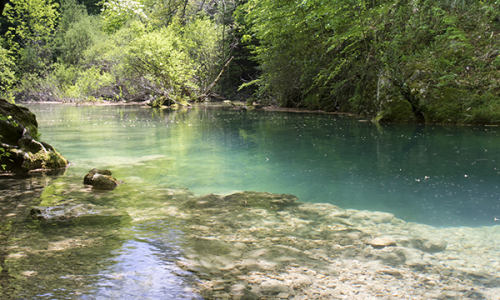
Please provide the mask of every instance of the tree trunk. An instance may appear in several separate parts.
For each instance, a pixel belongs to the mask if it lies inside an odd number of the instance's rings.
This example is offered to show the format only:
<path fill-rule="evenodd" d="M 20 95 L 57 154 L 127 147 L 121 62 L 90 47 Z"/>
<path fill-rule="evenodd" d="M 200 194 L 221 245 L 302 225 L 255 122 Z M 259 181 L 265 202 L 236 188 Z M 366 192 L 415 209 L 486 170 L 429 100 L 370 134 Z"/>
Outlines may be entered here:
<path fill-rule="evenodd" d="M 231 62 L 234 58 L 234 56 L 232 56 L 226 63 L 219 74 L 215 79 L 208 87 L 200 97 L 199 95 L 199 99 L 206 99 L 212 88 L 214 87 L 221 77 L 223 73 L 227 68 Z"/>

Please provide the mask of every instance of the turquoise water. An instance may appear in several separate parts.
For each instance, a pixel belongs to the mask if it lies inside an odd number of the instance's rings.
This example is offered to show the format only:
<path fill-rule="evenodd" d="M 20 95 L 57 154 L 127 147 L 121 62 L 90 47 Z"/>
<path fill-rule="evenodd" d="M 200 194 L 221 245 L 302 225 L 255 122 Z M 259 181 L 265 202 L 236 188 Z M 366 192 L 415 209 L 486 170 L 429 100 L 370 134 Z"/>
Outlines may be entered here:
<path fill-rule="evenodd" d="M 326 251 L 333 264 L 343 260 L 336 251 L 341 242 L 333 232 L 346 236 L 348 219 L 340 223 L 325 216 L 340 213 L 326 204 L 280 210 L 272 207 L 262 210 L 247 206 L 207 207 L 185 206 L 191 192 L 200 195 L 212 193 L 227 194 L 237 191 L 253 191 L 294 194 L 303 202 L 330 203 L 346 209 L 391 212 L 402 220 L 449 228 L 432 228 L 396 220 L 379 225 L 387 231 L 379 234 L 404 234 L 408 239 L 423 236 L 446 240 L 449 249 L 429 257 L 436 261 L 434 267 L 454 265 L 455 271 L 484 267 L 492 274 L 499 270 L 497 241 L 499 217 L 498 160 L 499 139 L 496 127 L 429 126 L 413 125 L 379 125 L 340 115 L 308 114 L 253 111 L 230 111 L 201 106 L 186 110 L 162 110 L 131 106 L 75 106 L 59 104 L 29 104 L 29 108 L 37 115 L 42 139 L 55 147 L 73 163 L 62 175 L 38 175 L 27 177 L 0 176 L 0 299 L 217 299 L 204 284 L 213 280 L 227 280 L 224 276 L 236 271 L 244 275 L 252 270 L 217 267 L 205 270 L 185 266 L 198 261 L 209 265 L 214 261 L 235 264 L 255 251 L 268 251 L 272 240 L 277 246 L 309 247 L 310 251 Z M 42 222 L 28 217 L 32 206 L 92 206 L 97 214 L 88 214 L 67 222 Z M 97 191 L 83 185 L 83 176 L 93 167 L 112 170 L 114 177 L 125 182 L 112 191 Z M 307 251 L 297 251 L 293 262 L 314 269 L 308 260 L 300 261 Z M 352 225 L 371 237 L 374 224 Z M 358 238 L 346 247 L 367 247 L 367 241 Z M 318 266 L 332 264 L 324 260 L 318 260 L 310 252 Z M 318 240 L 320 235 L 328 246 L 322 250 Z M 241 252 L 237 255 L 229 253 L 238 245 Z M 227 286 L 241 281 L 234 277 Z M 341 214 L 370 214 L 345 211 Z M 374 213 L 379 218 L 388 214 Z"/>
<path fill-rule="evenodd" d="M 236 191 L 262 191 L 294 194 L 303 202 L 330 203 L 343 208 L 390 212 L 403 220 L 438 226 L 478 226 L 499 224 L 494 218 L 500 218 L 500 167 L 498 127 L 467 127 L 459 126 L 374 124 L 343 115 L 305 114 L 275 112 L 215 110 L 202 106 L 187 110 L 162 110 L 128 106 L 73 106 L 57 104 L 29 104 L 29 108 L 36 114 L 43 140 L 49 142 L 74 164 L 67 172 L 68 176 L 82 177 L 93 167 L 111 169 L 117 179 L 130 182 L 188 188 L 197 195 L 211 193 L 226 194 Z"/>

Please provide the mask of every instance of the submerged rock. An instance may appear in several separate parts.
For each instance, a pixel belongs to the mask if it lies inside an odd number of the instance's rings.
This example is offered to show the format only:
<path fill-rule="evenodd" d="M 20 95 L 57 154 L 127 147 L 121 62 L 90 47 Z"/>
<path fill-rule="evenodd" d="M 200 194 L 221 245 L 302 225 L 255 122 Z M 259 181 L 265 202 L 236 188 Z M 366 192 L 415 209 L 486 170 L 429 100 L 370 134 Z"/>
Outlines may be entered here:
<path fill-rule="evenodd" d="M 115 188 L 120 183 L 116 179 L 111 176 L 112 175 L 111 171 L 107 170 L 99 170 L 95 168 L 91 170 L 85 175 L 84 180 L 84 185 L 92 185 L 93 189 L 111 190 Z"/>
<path fill-rule="evenodd" d="M 16 172 L 26 172 L 36 170 L 54 170 L 67 167 L 68 161 L 51 146 L 46 143 L 38 141 L 38 126 L 35 115 L 26 108 L 12 104 L 3 99 L 0 99 L 0 148 L 4 148 L 5 154 L 0 156 L 0 164 L 5 166 L 5 170 Z"/>
<path fill-rule="evenodd" d="M 296 196 L 287 194 L 275 194 L 264 192 L 250 192 L 247 191 L 243 192 L 239 192 L 224 196 L 211 194 L 198 197 L 192 198 L 185 202 L 184 207 L 201 209 L 212 208 L 230 208 L 234 209 L 257 208 L 276 209 L 280 209 L 293 204 L 299 199 Z"/>
<path fill-rule="evenodd" d="M 75 205 L 64 205 L 45 207 L 41 206 L 33 207 L 30 212 L 31 218 L 46 222 L 56 222 L 73 220 L 75 222 L 92 225 L 93 224 L 101 226 L 105 224 L 115 223 L 119 223 L 124 220 L 130 220 L 130 216 L 126 213 L 112 208 L 100 207 L 90 204 L 79 204 Z"/>
<path fill-rule="evenodd" d="M 498 256 L 498 248 L 494 242 L 485 242 L 483 237 L 472 241 L 468 240 L 482 230 L 491 238 L 500 236 L 500 227 L 476 229 L 442 229 L 420 224 L 407 223 L 390 213 L 350 210 L 345 210 L 329 204 L 298 203 L 295 196 L 253 192 L 240 192 L 225 196 L 209 194 L 200 197 L 192 196 L 174 202 L 180 207 L 176 216 L 184 219 L 189 226 L 185 266 L 179 265 L 183 269 L 196 273 L 200 280 L 199 291 L 207 299 L 354 299 L 398 295 L 402 298 L 427 299 L 430 292 L 436 292 L 436 299 L 442 291 L 456 291 L 454 298 L 465 299 L 471 287 L 475 289 L 500 282 L 499 278 L 494 275 L 500 267 L 500 263 L 489 258 Z M 396 280 L 402 284 L 392 285 Z M 413 296 L 425 294 L 422 298 Z"/>
<path fill-rule="evenodd" d="M 79 216 L 83 214 L 92 213 L 94 206 L 92 205 L 85 205 L 81 204 L 74 206 L 64 206 L 40 207 L 36 207 L 32 208 L 30 212 L 30 216 L 34 219 L 42 221 L 61 221 L 70 220 Z"/>
<path fill-rule="evenodd" d="M 445 241 L 433 239 L 434 240 L 430 240 L 422 238 L 414 238 L 410 240 L 412 247 L 421 250 L 425 252 L 432 253 L 439 252 L 445 250 L 447 246 L 447 244 Z"/>
<path fill-rule="evenodd" d="M 375 238 L 370 241 L 369 243 L 372 247 L 377 248 L 381 248 L 391 246 L 395 246 L 396 244 L 396 242 L 393 238 L 389 237 L 378 237 L 380 238 Z"/>

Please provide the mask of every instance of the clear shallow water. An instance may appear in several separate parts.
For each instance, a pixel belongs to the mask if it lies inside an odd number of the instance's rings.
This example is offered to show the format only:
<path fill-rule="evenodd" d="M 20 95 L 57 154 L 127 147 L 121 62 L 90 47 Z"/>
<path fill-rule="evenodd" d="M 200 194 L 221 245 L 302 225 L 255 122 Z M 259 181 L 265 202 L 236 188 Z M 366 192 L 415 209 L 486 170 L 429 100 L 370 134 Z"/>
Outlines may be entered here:
<path fill-rule="evenodd" d="M 347 116 L 266 112 L 227 111 L 198 108 L 177 111 L 155 110 L 133 106 L 98 107 L 30 104 L 30 108 L 37 116 L 43 139 L 53 145 L 74 164 L 62 176 L 45 176 L 22 179 L 0 179 L 0 287 L 0 298 L 6 295 L 16 295 L 15 299 L 202 299 L 193 288 L 197 276 L 178 267 L 176 263 L 207 245 L 197 246 L 192 237 L 200 227 L 196 218 L 179 220 L 165 203 L 170 191 L 164 187 L 186 188 L 198 195 L 213 193 L 227 194 L 239 190 L 261 191 L 295 194 L 304 202 L 330 203 L 343 208 L 391 212 L 403 220 L 439 226 L 469 226 L 498 225 L 494 218 L 499 218 L 498 159 L 499 138 L 495 127 L 457 127 L 402 125 L 374 125 Z M 116 210 L 116 217 L 98 217 L 88 220 L 78 218 L 68 223 L 41 223 L 27 217 L 32 206 L 75 205 L 74 204 L 96 205 L 96 210 L 107 209 Z M 98 193 L 82 186 L 83 176 L 93 167 L 110 169 L 115 177 L 126 182 L 111 193 Z"/>
<path fill-rule="evenodd" d="M 30 104 L 29 107 L 37 116 L 43 140 L 48 141 L 74 164 L 67 173 L 84 175 L 86 171 L 94 167 L 118 170 L 113 175 L 121 180 L 188 188 L 196 194 L 218 193 L 225 194 L 238 190 L 264 191 L 297 195 L 302 202 L 330 203 L 341 207 L 391 212 L 403 220 L 438 226 L 478 226 L 499 224 L 494 218 L 500 218 L 499 159 L 500 140 L 496 127 L 463 127 L 459 126 L 374 124 L 346 116 L 273 112 L 214 110 L 201 107 L 180 111 L 156 110 L 134 106 L 74 106 L 41 104 Z"/>

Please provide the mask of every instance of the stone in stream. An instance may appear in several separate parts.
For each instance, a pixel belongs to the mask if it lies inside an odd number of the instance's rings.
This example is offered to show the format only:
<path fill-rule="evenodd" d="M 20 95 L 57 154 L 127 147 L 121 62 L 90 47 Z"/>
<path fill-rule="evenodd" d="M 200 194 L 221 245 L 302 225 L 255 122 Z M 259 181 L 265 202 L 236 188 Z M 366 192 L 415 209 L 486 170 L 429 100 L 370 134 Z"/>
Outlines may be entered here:
<path fill-rule="evenodd" d="M 277 295 L 283 293 L 290 294 L 294 293 L 292 289 L 285 285 L 279 284 L 262 284 L 260 287 L 260 292 L 265 295 Z"/>
<path fill-rule="evenodd" d="M 92 205 L 85 205 L 81 204 L 74 206 L 64 206 L 62 205 L 58 206 L 46 207 L 36 207 L 32 208 L 30 212 L 30 216 L 34 219 L 42 221 L 63 221 L 70 220 L 79 216 L 83 214 L 91 213 L 95 207 Z"/>
<path fill-rule="evenodd" d="M 80 224 L 99 225 L 115 223 L 120 223 L 123 221 L 127 221 L 131 219 L 127 213 L 111 208 L 100 207 L 90 204 L 78 204 L 76 205 L 64 205 L 44 207 L 42 206 L 33 207 L 30 212 L 31 218 L 45 222 L 59 222 L 72 220 Z"/>
<path fill-rule="evenodd" d="M 296 196 L 287 194 L 276 194 L 264 192 L 254 192 L 246 191 L 244 192 L 237 192 L 226 196 L 222 196 L 211 194 L 206 195 L 190 199 L 184 203 L 184 206 L 193 209 L 222 208 L 234 209 L 257 208 L 263 208 L 275 210 L 278 209 L 282 209 L 287 206 L 295 204 L 298 199 Z"/>
<path fill-rule="evenodd" d="M 91 185 L 95 189 L 109 190 L 113 190 L 120 183 L 116 179 L 111 176 L 111 171 L 107 170 L 99 170 L 95 168 L 91 170 L 85 175 L 84 180 L 84 185 Z"/>
<path fill-rule="evenodd" d="M 412 247 L 421 250 L 425 252 L 432 253 L 439 252 L 445 250 L 447 246 L 447 242 L 440 240 L 430 240 L 422 238 L 414 238 L 410 240 Z"/>
<path fill-rule="evenodd" d="M 371 246 L 377 249 L 390 246 L 394 246 L 396 245 L 396 241 L 393 238 L 389 237 L 379 237 L 371 240 L 369 243 Z"/>
<path fill-rule="evenodd" d="M 6 155 L 0 155 L 0 165 L 5 165 L 5 170 L 13 172 L 26 172 L 38 170 L 46 171 L 60 169 L 67 167 L 68 161 L 51 146 L 46 143 L 38 141 L 38 126 L 36 117 L 29 109 L 12 104 L 3 99 L 0 99 L 0 147 Z M 1 167 L 0 171 L 4 171 Z"/>
<path fill-rule="evenodd" d="M 234 299 L 256 300 L 260 298 L 258 294 L 255 293 L 248 289 L 245 285 L 241 284 L 236 284 L 232 286 L 231 286 L 229 290 L 231 294 L 233 294 Z"/>

